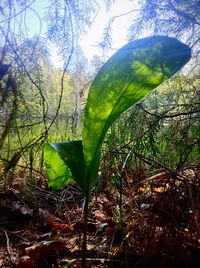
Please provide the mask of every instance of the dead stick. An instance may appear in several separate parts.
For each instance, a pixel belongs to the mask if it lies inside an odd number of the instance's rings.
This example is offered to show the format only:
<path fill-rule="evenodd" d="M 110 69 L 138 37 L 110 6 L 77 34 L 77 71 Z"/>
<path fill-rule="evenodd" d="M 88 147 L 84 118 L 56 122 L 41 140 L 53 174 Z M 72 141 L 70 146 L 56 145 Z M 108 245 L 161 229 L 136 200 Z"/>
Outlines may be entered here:
<path fill-rule="evenodd" d="M 12 254 L 10 250 L 10 245 L 8 244 L 10 244 L 8 235 L 6 230 L 5 230 L 1 228 L 0 227 L 0 231 L 1 231 L 5 234 L 6 240 L 7 251 L 9 256 L 10 261 L 13 265 L 12 257 Z"/>

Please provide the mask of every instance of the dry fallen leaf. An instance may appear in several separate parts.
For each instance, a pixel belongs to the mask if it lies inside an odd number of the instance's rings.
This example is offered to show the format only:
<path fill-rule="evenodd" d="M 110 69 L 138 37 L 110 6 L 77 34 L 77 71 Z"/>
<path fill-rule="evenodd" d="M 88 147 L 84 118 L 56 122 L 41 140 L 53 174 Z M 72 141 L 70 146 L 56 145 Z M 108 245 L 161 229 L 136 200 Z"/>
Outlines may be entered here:
<path fill-rule="evenodd" d="M 26 254 L 32 258 L 33 258 L 38 255 L 39 256 L 43 256 L 47 255 L 54 254 L 59 251 L 64 249 L 66 246 L 66 241 L 64 240 L 54 240 L 52 241 L 42 241 L 39 243 L 30 247 L 25 248 L 25 250 Z"/>

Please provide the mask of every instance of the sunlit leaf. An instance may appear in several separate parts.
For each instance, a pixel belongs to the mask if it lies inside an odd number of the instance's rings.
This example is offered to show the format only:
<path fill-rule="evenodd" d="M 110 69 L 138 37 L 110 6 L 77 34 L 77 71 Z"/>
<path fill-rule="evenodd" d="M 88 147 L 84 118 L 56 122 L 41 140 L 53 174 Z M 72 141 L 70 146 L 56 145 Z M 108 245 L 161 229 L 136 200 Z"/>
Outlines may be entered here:
<path fill-rule="evenodd" d="M 57 190 L 62 188 L 68 184 L 71 180 L 72 178 L 71 173 L 69 169 L 62 159 L 60 157 L 54 148 L 49 144 L 47 144 L 44 149 L 44 158 L 46 167 L 46 171 L 48 179 L 48 184 L 51 188 L 52 186 L 52 190 Z"/>
<path fill-rule="evenodd" d="M 77 140 L 75 141 L 71 141 L 56 143 L 51 143 L 52 148 L 56 151 L 64 162 L 70 169 L 74 179 L 84 191 L 86 191 L 85 187 L 84 178 L 84 164 L 83 157 L 82 142 L 81 140 Z"/>
<path fill-rule="evenodd" d="M 83 189 L 90 191 L 96 181 L 100 158 L 100 150 L 105 136 L 108 129 L 121 113 L 140 100 L 161 83 L 176 73 L 190 58 L 191 51 L 189 47 L 183 44 L 176 39 L 162 36 L 154 36 L 130 42 L 115 53 L 100 70 L 93 82 L 90 89 L 84 115 L 83 126 L 83 151 L 85 163 L 85 175 Z"/>

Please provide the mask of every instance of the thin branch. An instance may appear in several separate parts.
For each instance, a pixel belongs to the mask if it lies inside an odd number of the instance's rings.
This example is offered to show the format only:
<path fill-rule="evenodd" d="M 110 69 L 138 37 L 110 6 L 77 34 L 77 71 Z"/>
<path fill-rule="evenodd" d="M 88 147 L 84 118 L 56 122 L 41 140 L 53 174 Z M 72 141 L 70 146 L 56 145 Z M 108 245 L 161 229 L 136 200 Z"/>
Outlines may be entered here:
<path fill-rule="evenodd" d="M 42 100 L 43 116 L 43 120 L 45 128 L 45 131 L 47 131 L 46 118 L 45 103 L 47 103 L 45 98 L 40 87 L 34 80 L 31 76 L 26 67 L 21 58 L 18 54 L 18 53 L 14 47 L 11 43 L 9 39 L 6 41 L 8 42 L 10 47 L 13 51 L 16 57 L 19 61 L 23 67 L 25 71 L 27 76 L 32 83 L 38 90 Z M 6 37 L 6 36 L 2 28 L 0 27 L 1 30 L 3 35 Z"/>
<path fill-rule="evenodd" d="M 6 246 L 8 254 L 11 264 L 14 264 L 12 258 L 12 254 L 10 250 L 10 244 L 8 235 L 6 230 L 5 230 L 1 228 L 0 227 L 0 231 L 1 231 L 5 234 L 6 240 Z"/>
<path fill-rule="evenodd" d="M 2 23 L 7 22 L 7 21 L 12 19 L 23 13 L 27 8 L 31 7 L 31 5 L 37 0 L 33 0 L 30 4 L 26 6 L 17 13 L 7 19 L 0 21 L 0 23 Z"/>
<path fill-rule="evenodd" d="M 70 5 L 68 1 L 69 0 L 64 0 L 66 5 L 68 9 L 70 25 L 71 32 L 71 36 L 72 40 L 71 43 L 71 47 L 68 59 L 66 63 L 62 74 L 61 81 L 61 91 L 58 104 L 55 115 L 52 120 L 48 128 L 48 130 L 49 130 L 55 121 L 58 115 L 60 109 L 63 96 L 64 88 L 64 81 L 65 75 L 71 61 L 74 50 L 75 37 L 74 32 L 72 18 L 71 10 L 70 9 Z"/>
<path fill-rule="evenodd" d="M 200 112 L 200 108 L 198 109 L 197 109 L 190 111 L 186 112 L 182 112 L 171 114 L 165 114 L 171 110 L 178 108 L 176 107 L 169 108 L 171 109 L 167 111 L 163 114 L 153 113 L 144 108 L 144 106 L 140 103 L 137 105 L 146 113 L 152 116 L 156 116 L 161 118 L 163 119 L 168 118 L 172 118 L 182 116 L 194 114 Z"/>

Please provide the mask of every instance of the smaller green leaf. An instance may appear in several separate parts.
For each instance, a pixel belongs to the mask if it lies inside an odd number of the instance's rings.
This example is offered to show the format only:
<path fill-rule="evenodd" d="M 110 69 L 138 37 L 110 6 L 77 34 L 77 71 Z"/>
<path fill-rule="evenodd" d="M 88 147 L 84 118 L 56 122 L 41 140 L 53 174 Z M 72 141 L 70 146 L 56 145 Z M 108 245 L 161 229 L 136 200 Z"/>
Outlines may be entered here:
<path fill-rule="evenodd" d="M 71 172 L 73 176 L 73 178 L 82 189 L 83 191 L 87 192 L 87 182 L 85 179 L 84 172 L 84 162 L 83 155 L 82 142 L 81 140 L 78 140 L 74 141 L 69 141 L 65 142 L 51 143 L 51 145 L 54 149 L 58 153 L 60 157 L 70 169 Z"/>
<path fill-rule="evenodd" d="M 60 157 L 59 155 L 53 147 L 49 144 L 46 144 L 44 150 L 44 158 L 46 167 L 46 171 L 48 179 L 48 184 L 51 188 L 52 186 L 52 190 L 58 190 L 64 187 L 71 181 L 72 177 L 69 169 L 65 163 Z"/>

